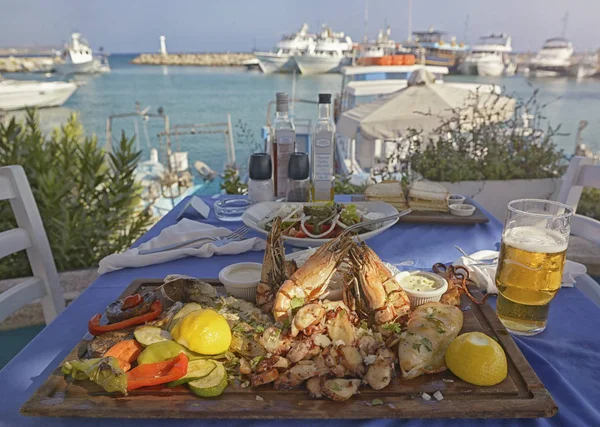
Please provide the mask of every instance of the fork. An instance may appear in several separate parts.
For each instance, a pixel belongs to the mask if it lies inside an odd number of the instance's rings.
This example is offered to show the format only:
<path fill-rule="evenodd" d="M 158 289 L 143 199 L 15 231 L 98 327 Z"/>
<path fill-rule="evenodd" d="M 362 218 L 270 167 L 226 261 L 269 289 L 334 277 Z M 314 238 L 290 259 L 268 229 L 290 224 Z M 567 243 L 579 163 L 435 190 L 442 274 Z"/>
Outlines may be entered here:
<path fill-rule="evenodd" d="M 185 247 L 192 244 L 202 242 L 202 243 L 198 248 L 208 243 L 212 243 L 219 247 L 223 246 L 229 243 L 242 240 L 250 230 L 250 227 L 245 225 L 225 236 L 221 237 L 209 237 L 207 236 L 173 244 L 164 246 L 157 248 L 139 250 L 139 254 L 142 255 L 158 253 L 181 248 Z"/>

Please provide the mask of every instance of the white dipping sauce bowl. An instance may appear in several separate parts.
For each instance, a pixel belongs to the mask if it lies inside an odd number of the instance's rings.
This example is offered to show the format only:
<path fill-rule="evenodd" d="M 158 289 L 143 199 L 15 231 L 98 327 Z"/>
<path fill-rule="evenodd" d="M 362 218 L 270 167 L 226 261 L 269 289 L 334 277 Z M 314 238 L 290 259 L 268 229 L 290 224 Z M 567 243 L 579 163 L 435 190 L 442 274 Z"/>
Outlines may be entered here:
<path fill-rule="evenodd" d="M 395 278 L 406 293 L 409 299 L 412 311 L 419 306 L 429 302 L 439 302 L 442 296 L 448 289 L 448 283 L 445 278 L 434 273 L 419 271 L 414 271 L 410 272 L 404 271 L 395 275 Z M 410 276 L 414 276 L 416 275 L 421 276 L 433 280 L 438 286 L 435 290 L 427 291 L 419 291 L 408 289 L 403 286 L 403 278 Z"/>
<path fill-rule="evenodd" d="M 453 204 L 449 205 L 449 207 L 451 215 L 466 217 L 473 215 L 475 211 L 475 206 L 467 204 Z"/>
<path fill-rule="evenodd" d="M 457 204 L 463 204 L 466 198 L 467 197 L 457 194 L 451 194 L 448 198 L 448 205 Z"/>
<path fill-rule="evenodd" d="M 225 289 L 228 293 L 236 298 L 240 298 L 253 303 L 256 301 L 256 289 L 260 281 L 262 263 L 244 262 L 230 265 L 222 269 L 219 273 L 219 280 L 224 285 Z"/>

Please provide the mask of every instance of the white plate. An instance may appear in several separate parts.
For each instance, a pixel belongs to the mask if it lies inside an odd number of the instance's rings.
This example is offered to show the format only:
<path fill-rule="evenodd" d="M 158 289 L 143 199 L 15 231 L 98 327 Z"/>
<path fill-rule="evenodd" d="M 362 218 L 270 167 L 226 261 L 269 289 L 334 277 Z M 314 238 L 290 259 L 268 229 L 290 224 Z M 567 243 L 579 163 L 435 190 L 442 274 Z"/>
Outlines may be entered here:
<path fill-rule="evenodd" d="M 276 202 L 263 202 L 250 206 L 244 213 L 242 217 L 243 223 L 256 231 L 268 235 L 267 231 L 258 226 L 258 223 L 267 216 L 275 212 L 282 206 L 286 204 L 303 205 L 319 205 L 323 203 L 298 203 Z M 365 209 L 369 212 L 381 213 L 385 216 L 390 216 L 398 213 L 396 208 L 384 202 L 375 201 L 373 202 L 349 202 L 343 204 L 354 204 Z M 292 246 L 304 248 L 315 247 L 319 246 L 332 240 L 327 238 L 320 239 L 304 238 L 298 238 L 283 236 L 284 242 Z M 378 228 L 372 231 L 359 234 L 360 239 L 364 241 L 376 236 L 382 233 L 396 223 L 399 219 L 395 219 L 384 223 Z"/>

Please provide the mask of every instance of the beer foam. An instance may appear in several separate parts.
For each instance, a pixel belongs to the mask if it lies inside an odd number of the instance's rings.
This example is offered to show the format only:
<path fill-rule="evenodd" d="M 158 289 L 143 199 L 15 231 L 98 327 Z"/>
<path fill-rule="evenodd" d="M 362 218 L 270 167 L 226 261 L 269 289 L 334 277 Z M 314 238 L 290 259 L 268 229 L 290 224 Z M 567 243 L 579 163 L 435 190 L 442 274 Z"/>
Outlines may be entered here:
<path fill-rule="evenodd" d="M 549 253 L 558 253 L 566 250 L 568 243 L 567 238 L 557 231 L 535 226 L 522 226 L 509 229 L 505 233 L 503 237 L 503 242 L 512 247 L 530 252 Z"/>

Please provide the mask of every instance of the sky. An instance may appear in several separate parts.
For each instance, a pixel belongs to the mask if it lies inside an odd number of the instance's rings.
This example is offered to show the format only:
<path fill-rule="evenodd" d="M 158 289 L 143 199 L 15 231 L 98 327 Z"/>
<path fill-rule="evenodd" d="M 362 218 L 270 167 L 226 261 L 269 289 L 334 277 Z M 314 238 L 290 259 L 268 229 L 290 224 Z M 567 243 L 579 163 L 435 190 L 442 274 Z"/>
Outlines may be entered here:
<path fill-rule="evenodd" d="M 364 20 L 365 0 L 100 0 L 0 0 L 0 47 L 62 46 L 72 32 L 79 31 L 88 39 L 95 50 L 102 45 L 106 51 L 113 53 L 158 51 L 159 35 L 164 34 L 167 38 L 167 49 L 171 52 L 209 52 L 269 50 L 282 34 L 296 31 L 306 21 L 314 31 L 322 24 L 328 24 L 336 31 L 343 31 L 357 41 L 361 40 L 365 29 Z M 473 43 L 479 36 L 492 32 L 506 32 L 512 36 L 514 49 L 518 51 L 534 51 L 539 49 L 545 39 L 562 35 L 562 18 L 568 9 L 569 16 L 566 34 L 572 41 L 577 51 L 600 49 L 600 0 L 413 0 L 412 13 L 413 30 L 425 30 L 431 26 L 457 36 L 460 41 L 466 34 L 468 42 Z M 408 27 L 408 0 L 369 0 L 367 32 L 372 39 L 386 23 L 392 27 L 392 36 L 397 42 L 406 39 Z"/>

